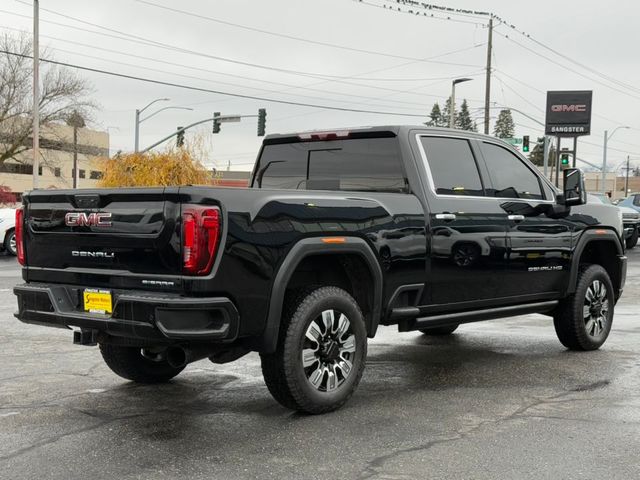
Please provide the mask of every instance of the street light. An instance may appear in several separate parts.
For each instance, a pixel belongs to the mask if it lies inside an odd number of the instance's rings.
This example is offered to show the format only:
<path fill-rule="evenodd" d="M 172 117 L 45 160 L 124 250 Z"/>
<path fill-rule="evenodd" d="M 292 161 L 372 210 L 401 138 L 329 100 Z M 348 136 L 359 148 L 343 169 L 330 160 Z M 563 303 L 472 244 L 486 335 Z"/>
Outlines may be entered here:
<path fill-rule="evenodd" d="M 157 102 L 164 101 L 170 101 L 170 98 L 159 98 L 154 100 L 141 109 L 136 109 L 135 114 L 135 152 L 139 152 L 139 132 L 140 114 L 152 105 Z"/>
<path fill-rule="evenodd" d="M 167 110 L 173 109 L 184 110 L 193 111 L 194 109 L 189 107 L 173 106 L 169 106 L 158 110 L 144 118 L 140 119 L 139 120 L 139 124 L 147 120 L 161 112 Z"/>
<path fill-rule="evenodd" d="M 617 126 L 610 135 L 606 129 L 604 132 L 604 140 L 603 153 L 602 176 L 602 193 L 605 194 L 606 192 L 606 175 L 607 153 L 607 148 L 609 139 L 620 129 L 629 129 L 632 127 L 626 126 Z"/>
<path fill-rule="evenodd" d="M 451 104 L 450 107 L 450 119 L 449 126 L 452 130 L 454 128 L 455 116 L 455 88 L 457 84 L 474 80 L 470 78 L 459 78 L 453 80 L 452 83 Z"/>

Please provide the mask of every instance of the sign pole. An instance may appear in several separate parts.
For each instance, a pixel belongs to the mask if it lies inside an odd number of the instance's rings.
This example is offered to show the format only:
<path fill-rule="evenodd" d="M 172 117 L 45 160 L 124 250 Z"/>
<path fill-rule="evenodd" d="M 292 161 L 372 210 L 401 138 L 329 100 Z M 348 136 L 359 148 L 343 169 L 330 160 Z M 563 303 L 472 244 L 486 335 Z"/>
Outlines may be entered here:
<path fill-rule="evenodd" d="M 544 138 L 543 147 L 543 169 L 544 175 L 547 179 L 548 177 L 548 171 L 549 149 L 549 138 L 546 134 L 543 138 Z"/>

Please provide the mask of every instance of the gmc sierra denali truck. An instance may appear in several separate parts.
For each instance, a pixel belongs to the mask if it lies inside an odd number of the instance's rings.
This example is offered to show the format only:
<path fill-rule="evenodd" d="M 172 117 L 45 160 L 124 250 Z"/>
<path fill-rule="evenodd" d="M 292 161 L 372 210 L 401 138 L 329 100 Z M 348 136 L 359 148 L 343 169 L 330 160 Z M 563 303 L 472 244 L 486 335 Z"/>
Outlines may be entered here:
<path fill-rule="evenodd" d="M 520 154 L 496 138 L 458 131 L 407 126 L 394 126 L 266 136 L 247 189 L 195 187 L 37 191 L 26 194 L 16 222 L 17 249 L 25 283 L 15 287 L 19 309 L 16 315 L 22 322 L 72 329 L 75 344 L 98 345 L 107 365 L 123 378 L 142 383 L 166 382 L 181 372 L 188 363 L 206 358 L 223 364 L 252 351 L 259 352 L 266 385 L 276 400 L 286 407 L 310 413 L 324 413 L 342 406 L 356 389 L 364 370 L 368 338 L 374 337 L 379 325 L 397 325 L 400 332 L 419 331 L 427 335 L 450 334 L 462 323 L 533 313 L 550 315 L 560 342 L 570 350 L 593 350 L 605 343 L 625 281 L 626 265 L 620 210 L 610 205 L 588 204 L 581 171 L 565 169 L 563 192 L 556 189 Z"/>

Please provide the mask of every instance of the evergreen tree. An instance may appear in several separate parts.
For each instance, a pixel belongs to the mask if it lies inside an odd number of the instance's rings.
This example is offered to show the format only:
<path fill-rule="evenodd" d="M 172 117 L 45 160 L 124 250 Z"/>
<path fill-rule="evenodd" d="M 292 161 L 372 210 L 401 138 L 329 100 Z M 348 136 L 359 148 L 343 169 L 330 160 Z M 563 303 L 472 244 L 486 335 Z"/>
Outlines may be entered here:
<path fill-rule="evenodd" d="M 436 102 L 433 106 L 431 112 L 429 116 L 429 120 L 424 124 L 431 127 L 443 127 L 445 124 L 439 104 Z"/>
<path fill-rule="evenodd" d="M 543 166 L 544 162 L 544 142 L 537 142 L 533 147 L 529 155 L 529 160 L 537 166 Z M 548 166 L 554 165 L 556 160 L 556 152 L 555 148 L 552 144 L 549 151 Z"/>
<path fill-rule="evenodd" d="M 462 130 L 471 131 L 477 131 L 477 127 L 472 120 L 469 112 L 467 100 L 465 98 L 462 103 L 461 107 L 456 119 L 455 127 Z"/>
<path fill-rule="evenodd" d="M 495 125 L 494 132 L 494 136 L 501 138 L 512 138 L 515 132 L 515 124 L 512 115 L 511 110 L 505 109 L 500 111 L 500 113 Z"/>
<path fill-rule="evenodd" d="M 444 107 L 442 110 L 442 118 L 443 126 L 449 127 L 450 125 L 451 100 L 451 97 L 449 97 L 446 102 Z M 454 126 L 455 128 L 457 116 L 454 112 Z"/>

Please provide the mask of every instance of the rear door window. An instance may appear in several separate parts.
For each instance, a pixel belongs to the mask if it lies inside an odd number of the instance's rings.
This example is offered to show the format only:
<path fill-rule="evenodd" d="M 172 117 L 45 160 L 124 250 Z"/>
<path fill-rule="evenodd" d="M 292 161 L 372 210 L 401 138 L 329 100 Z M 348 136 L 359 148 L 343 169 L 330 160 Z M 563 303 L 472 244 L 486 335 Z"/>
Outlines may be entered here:
<path fill-rule="evenodd" d="M 484 191 L 477 163 L 468 140 L 452 138 L 421 136 L 420 140 L 426 156 L 427 166 L 430 172 L 434 190 L 437 194 L 442 195 L 484 196 Z"/>

